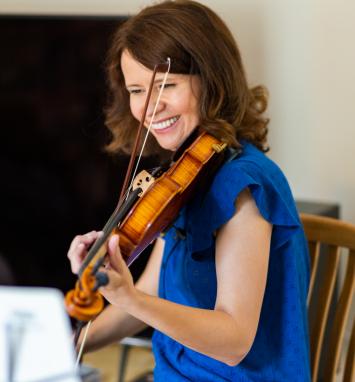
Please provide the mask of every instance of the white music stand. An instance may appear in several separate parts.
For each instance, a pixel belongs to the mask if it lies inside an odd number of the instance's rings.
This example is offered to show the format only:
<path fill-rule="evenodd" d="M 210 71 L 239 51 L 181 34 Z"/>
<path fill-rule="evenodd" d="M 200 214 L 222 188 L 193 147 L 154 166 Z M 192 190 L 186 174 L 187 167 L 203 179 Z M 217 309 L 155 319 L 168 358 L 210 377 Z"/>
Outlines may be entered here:
<path fill-rule="evenodd" d="M 62 293 L 55 289 L 31 287 L 12 287 L 0 286 L 0 382 L 80 382 L 75 366 L 75 354 L 69 320 L 65 312 Z"/>

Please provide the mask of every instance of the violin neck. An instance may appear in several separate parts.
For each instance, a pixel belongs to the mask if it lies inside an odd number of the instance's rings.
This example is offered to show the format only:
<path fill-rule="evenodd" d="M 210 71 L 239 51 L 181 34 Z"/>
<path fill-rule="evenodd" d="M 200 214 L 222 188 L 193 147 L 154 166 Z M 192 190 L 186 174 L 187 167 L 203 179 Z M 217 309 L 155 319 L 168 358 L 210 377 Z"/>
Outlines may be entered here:
<path fill-rule="evenodd" d="M 80 277 L 86 267 L 91 264 L 95 267 L 96 263 L 105 257 L 107 250 L 106 251 L 107 242 L 114 230 L 119 224 L 139 198 L 138 196 L 142 190 L 138 188 L 129 194 L 126 200 L 122 202 L 122 204 L 117 207 L 105 225 L 103 229 L 103 236 L 97 239 L 90 249 L 87 256 L 81 266 L 79 273 Z"/>

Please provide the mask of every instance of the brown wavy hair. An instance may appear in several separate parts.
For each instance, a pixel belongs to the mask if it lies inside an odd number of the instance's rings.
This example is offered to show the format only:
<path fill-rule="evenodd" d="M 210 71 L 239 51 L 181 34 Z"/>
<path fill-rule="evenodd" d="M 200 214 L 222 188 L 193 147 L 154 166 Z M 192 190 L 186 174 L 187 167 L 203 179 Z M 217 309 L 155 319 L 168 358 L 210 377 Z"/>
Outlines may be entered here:
<path fill-rule="evenodd" d="M 200 118 L 199 127 L 233 147 L 240 147 L 240 140 L 248 140 L 263 151 L 267 151 L 266 143 L 268 119 L 262 115 L 267 106 L 267 90 L 261 85 L 249 90 L 239 50 L 231 32 L 222 20 L 209 8 L 197 2 L 188 0 L 177 0 L 175 1 L 165 1 L 145 8 L 139 13 L 125 22 L 114 35 L 107 59 L 107 70 L 110 93 L 109 102 L 106 111 L 106 125 L 112 134 L 112 139 L 106 148 L 108 152 L 116 152 L 120 150 L 127 153 L 131 150 L 138 127 L 138 123 L 130 113 L 129 96 L 125 86 L 121 65 L 121 54 L 126 48 L 134 58 L 149 69 L 153 69 L 155 64 L 165 62 L 167 57 L 171 57 L 171 73 L 199 75 L 201 81 Z M 146 155 L 159 152 L 155 139 L 151 137 L 147 148 Z"/>

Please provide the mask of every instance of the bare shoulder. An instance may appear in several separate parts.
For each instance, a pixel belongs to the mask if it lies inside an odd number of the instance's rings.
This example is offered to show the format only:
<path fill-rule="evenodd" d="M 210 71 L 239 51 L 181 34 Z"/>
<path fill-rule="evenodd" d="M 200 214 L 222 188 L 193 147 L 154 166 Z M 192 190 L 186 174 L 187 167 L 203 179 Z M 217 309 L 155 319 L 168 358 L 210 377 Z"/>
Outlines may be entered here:
<path fill-rule="evenodd" d="M 257 234 L 270 236 L 272 225 L 261 215 L 253 197 L 249 189 L 247 188 L 241 192 L 235 202 L 235 212 L 231 219 L 218 230 L 217 238 L 219 242 L 226 239 L 234 241 L 240 239 L 240 235 L 237 239 L 237 232 L 244 235 L 253 235 Z"/>

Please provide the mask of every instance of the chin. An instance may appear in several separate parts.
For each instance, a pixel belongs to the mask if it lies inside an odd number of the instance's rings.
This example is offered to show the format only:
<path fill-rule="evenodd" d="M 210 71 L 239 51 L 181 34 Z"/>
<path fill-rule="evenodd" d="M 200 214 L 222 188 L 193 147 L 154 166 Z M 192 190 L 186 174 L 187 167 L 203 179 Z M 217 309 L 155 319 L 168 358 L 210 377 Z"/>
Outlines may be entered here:
<path fill-rule="evenodd" d="M 176 146 L 166 145 L 160 145 L 161 148 L 168 151 L 174 152 L 178 149 L 177 148 Z"/>
<path fill-rule="evenodd" d="M 158 143 L 160 147 L 166 150 L 172 151 L 176 151 L 178 147 L 178 145 L 176 143 L 172 142 L 166 142 L 161 140 L 157 140 Z"/>

